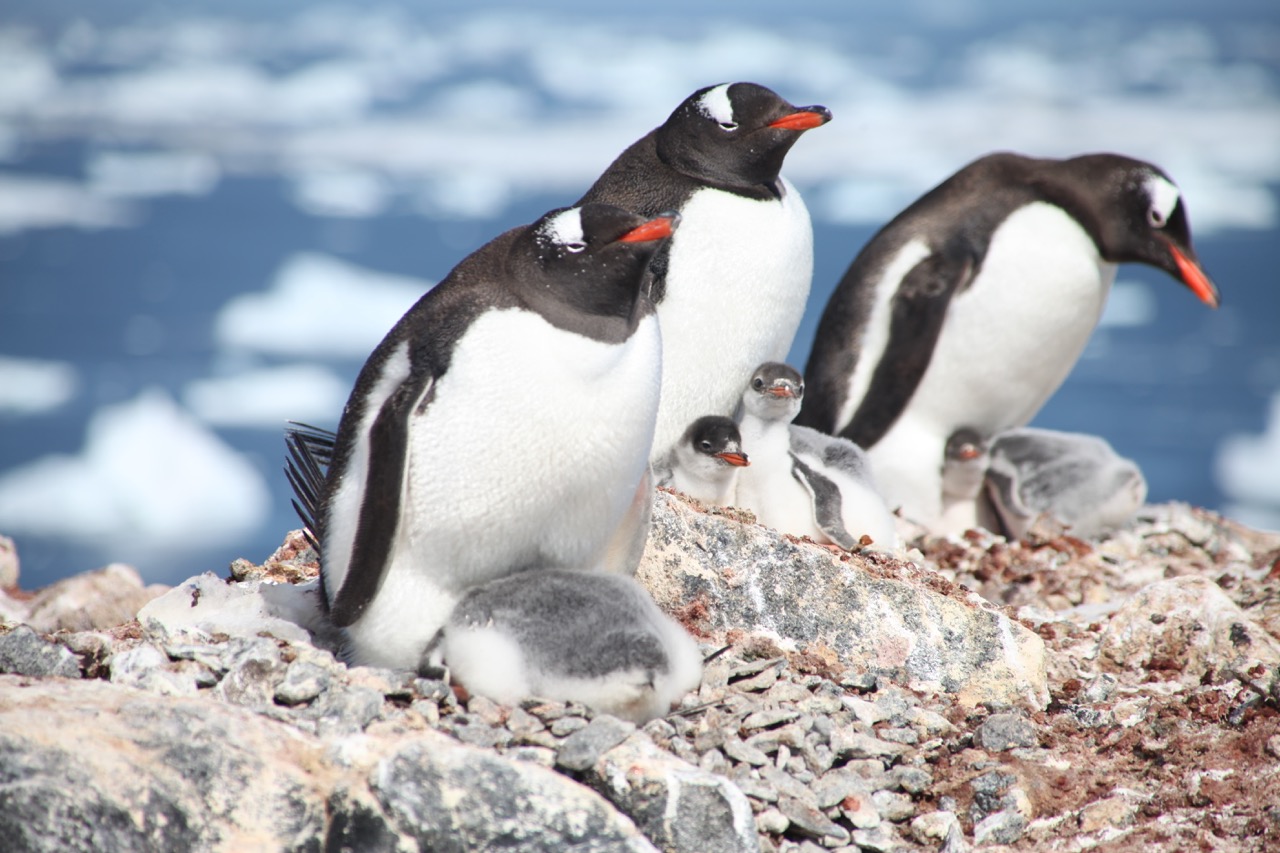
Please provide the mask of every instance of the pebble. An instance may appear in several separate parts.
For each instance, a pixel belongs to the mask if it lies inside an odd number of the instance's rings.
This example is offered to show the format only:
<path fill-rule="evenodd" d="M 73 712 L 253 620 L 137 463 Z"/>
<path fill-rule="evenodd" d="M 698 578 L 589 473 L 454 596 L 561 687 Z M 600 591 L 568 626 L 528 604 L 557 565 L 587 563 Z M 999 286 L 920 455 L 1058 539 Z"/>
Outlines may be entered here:
<path fill-rule="evenodd" d="M 330 685 L 330 677 L 328 671 L 318 665 L 300 660 L 296 660 L 288 665 L 284 678 L 277 687 L 274 694 L 274 701 L 284 705 L 297 705 L 309 702 L 319 696 Z"/>
<path fill-rule="evenodd" d="M 932 811 L 915 817 L 910 824 L 910 831 L 913 838 L 920 844 L 931 846 L 947 838 L 953 828 L 959 829 L 959 817 L 952 811 Z"/>
<path fill-rule="evenodd" d="M 817 838 L 831 837 L 843 844 L 849 840 L 850 834 L 848 830 L 830 820 L 810 803 L 790 796 L 783 795 L 778 798 L 777 809 L 792 825 Z"/>
<path fill-rule="evenodd" d="M 589 724 L 573 732 L 562 743 L 556 756 L 556 765 L 570 771 L 583 771 L 595 765 L 601 755 L 621 743 L 636 730 L 635 724 L 609 715 L 598 716 Z"/>
<path fill-rule="evenodd" d="M 914 816 L 915 812 L 915 804 L 909 795 L 887 791 L 876 791 L 871 797 L 876 810 L 881 818 L 895 823 L 904 821 Z"/>
<path fill-rule="evenodd" d="M 69 679 L 78 679 L 81 674 L 79 667 L 79 658 L 61 643 L 50 643 L 26 625 L 19 625 L 7 634 L 0 635 L 0 672 L 13 672 L 18 675 L 46 676 L 51 675 Z"/>
<path fill-rule="evenodd" d="M 562 716 L 552 720 L 549 728 L 552 734 L 558 737 L 565 737 L 587 726 L 588 722 L 584 717 L 576 716 Z"/>
<path fill-rule="evenodd" d="M 1034 725 L 1028 720 L 1018 714 L 1002 713 L 992 715 L 978 727 L 974 734 L 975 743 L 990 752 L 999 752 L 1019 747 L 1032 747 L 1038 745 L 1038 737 Z"/>
<path fill-rule="evenodd" d="M 1000 811 L 988 816 L 974 826 L 974 842 L 979 846 L 990 844 L 1013 844 L 1021 838 L 1027 826 L 1027 821 L 1023 816 L 1015 811 Z"/>
<path fill-rule="evenodd" d="M 755 823 L 758 831 L 764 833 L 775 835 L 780 835 L 788 830 L 791 821 L 780 811 L 776 808 L 768 808 L 755 816 Z"/>

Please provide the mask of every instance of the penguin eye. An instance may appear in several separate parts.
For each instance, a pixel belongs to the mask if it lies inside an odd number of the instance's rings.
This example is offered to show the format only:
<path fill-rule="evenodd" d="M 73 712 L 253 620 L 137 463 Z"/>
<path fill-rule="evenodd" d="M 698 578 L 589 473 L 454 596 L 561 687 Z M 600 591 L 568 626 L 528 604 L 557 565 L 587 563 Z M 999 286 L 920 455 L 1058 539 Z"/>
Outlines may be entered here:
<path fill-rule="evenodd" d="M 582 242 L 573 242 L 565 244 L 564 245 L 565 250 L 571 253 L 581 253 L 587 248 L 586 243 Z"/>
<path fill-rule="evenodd" d="M 1148 211 L 1148 220 L 1151 226 L 1155 228 L 1163 228 L 1167 222 L 1167 220 L 1163 212 L 1152 206 Z"/>
<path fill-rule="evenodd" d="M 731 132 L 737 129 L 739 126 L 737 122 L 729 121 L 723 121 L 718 123 L 720 128 L 727 132 Z"/>
<path fill-rule="evenodd" d="M 764 389 L 765 383 L 762 377 L 757 377 L 753 380 L 752 385 L 755 389 L 759 390 Z"/>
<path fill-rule="evenodd" d="M 705 451 L 710 451 L 712 448 L 712 443 L 708 440 L 702 440 L 700 444 L 701 449 Z"/>

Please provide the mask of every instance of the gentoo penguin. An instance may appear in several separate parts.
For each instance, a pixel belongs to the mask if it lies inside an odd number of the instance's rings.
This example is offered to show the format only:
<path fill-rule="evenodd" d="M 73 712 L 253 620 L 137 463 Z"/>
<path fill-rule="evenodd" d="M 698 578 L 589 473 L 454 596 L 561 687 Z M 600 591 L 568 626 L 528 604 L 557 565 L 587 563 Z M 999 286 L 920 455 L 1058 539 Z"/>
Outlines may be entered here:
<path fill-rule="evenodd" d="M 803 315 L 812 278 L 813 255 L 810 216 L 797 190 L 779 173 L 786 155 L 803 131 L 828 123 L 832 114 L 823 106 L 795 107 L 764 86 L 743 82 L 706 87 L 691 94 L 663 124 L 622 152 L 579 202 L 605 202 L 651 216 L 669 208 L 682 214 L 681 231 L 653 258 L 649 285 L 662 327 L 664 364 L 660 410 L 651 460 L 657 462 L 671 449 L 694 419 L 705 414 L 732 415 L 745 382 L 758 363 L 785 358 Z"/>
<path fill-rule="evenodd" d="M 711 415 L 696 419 L 687 429 L 679 442 L 654 468 L 655 485 L 672 488 L 708 505 L 724 506 L 734 502 L 738 470 L 750 464 L 748 456 L 742 451 L 741 436 L 737 425 L 730 417 Z"/>
<path fill-rule="evenodd" d="M 940 465 L 946 439 L 961 426 L 988 436 L 1028 422 L 1069 373 L 1098 321 L 1119 263 L 1142 262 L 1163 269 L 1182 280 L 1203 302 L 1216 307 L 1219 295 L 1196 261 L 1181 193 L 1171 179 L 1155 165 L 1113 154 L 1094 154 L 1066 160 L 1034 159 L 1009 152 L 979 158 L 918 200 L 884 227 L 857 256 L 825 307 L 805 373 L 811 397 L 797 422 L 848 438 L 869 451 L 877 477 L 891 506 L 903 505 L 905 515 L 931 528 L 940 519 Z"/>
<path fill-rule="evenodd" d="M 769 362 L 758 366 L 742 395 L 738 418 L 743 447 L 750 455 L 754 465 L 739 473 L 735 505 L 753 511 L 760 523 L 783 532 L 850 549 L 860 547 L 862 536 L 867 534 L 879 548 L 893 548 L 896 544 L 895 524 L 875 486 L 864 452 L 850 442 L 791 424 L 804 399 L 804 383 L 798 371 L 786 364 Z"/>
<path fill-rule="evenodd" d="M 981 527 L 997 533 L 1001 532 L 1000 522 L 995 516 L 985 493 L 985 480 L 990 461 L 989 442 L 976 431 L 963 426 L 951 435 L 945 445 L 941 477 L 942 499 L 942 511 L 939 523 L 933 532 L 941 535 L 960 534 L 967 530 Z"/>
<path fill-rule="evenodd" d="M 1044 514 L 1068 526 L 1070 534 L 1089 539 L 1114 530 L 1128 523 L 1145 502 L 1148 484 L 1134 461 L 1118 455 L 1107 441 L 1097 436 L 1032 428 L 1017 428 L 1002 433 L 991 442 L 989 464 L 986 475 L 986 492 L 1003 527 L 1003 533 L 1011 539 L 1023 538 L 1036 518 Z"/>
<path fill-rule="evenodd" d="M 518 573 L 474 587 L 464 594 L 445 623 L 437 651 L 452 678 L 468 690 L 508 705 L 533 695 L 561 701 L 578 701 L 600 711 L 641 724 L 668 711 L 686 693 L 699 685 L 703 662 L 696 643 L 682 627 L 659 609 L 647 592 L 633 578 L 612 574 L 546 570 Z"/>
<path fill-rule="evenodd" d="M 657 319 L 642 289 L 642 272 L 656 249 L 673 231 L 679 216 L 642 217 L 608 205 L 592 204 L 550 212 L 531 225 L 506 232 L 468 257 L 411 308 L 373 352 L 360 373 L 341 418 L 327 474 L 314 495 L 313 531 L 320 546 L 322 588 L 332 622 L 346 631 L 350 662 L 411 669 L 466 589 L 513 572 L 554 568 L 599 569 L 618 539 L 633 541 L 644 533 L 617 534 L 623 519 L 648 517 L 634 508 L 647 470 L 660 386 L 661 344 Z"/>

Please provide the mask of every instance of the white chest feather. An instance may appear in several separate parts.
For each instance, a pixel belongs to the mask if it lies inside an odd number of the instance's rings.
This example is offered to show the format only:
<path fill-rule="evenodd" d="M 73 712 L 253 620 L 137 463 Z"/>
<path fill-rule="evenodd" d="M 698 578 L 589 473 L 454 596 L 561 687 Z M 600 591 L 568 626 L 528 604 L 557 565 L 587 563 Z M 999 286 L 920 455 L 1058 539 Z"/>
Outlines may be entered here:
<path fill-rule="evenodd" d="M 589 568 L 628 507 L 644 472 L 656 414 L 661 366 L 660 335 L 652 315 L 622 344 L 603 343 L 553 328 L 534 313 L 510 310 L 491 312 L 478 319 L 459 342 L 450 369 L 437 383 L 435 400 L 410 425 L 410 459 L 405 491 L 413 523 L 403 526 L 400 547 L 466 583 L 490 566 L 533 564 Z"/>
<path fill-rule="evenodd" d="M 797 536 L 823 537 L 816 525 L 812 499 L 805 487 L 795 479 L 792 470 L 790 424 L 784 420 L 764 421 L 748 413 L 740 421 L 743 448 L 752 464 L 739 472 L 736 489 L 735 505 L 753 512 L 761 524 Z"/>
<path fill-rule="evenodd" d="M 812 278 L 812 228 L 807 210 L 798 192 L 785 179 L 782 201 L 754 201 L 716 190 L 701 190 L 683 207 L 681 227 L 672 241 L 665 295 L 657 310 L 662 327 L 664 368 L 661 405 L 654 447 L 655 458 L 666 452 L 695 418 L 708 414 L 731 415 L 752 372 L 764 361 L 785 359 L 803 314 Z"/>

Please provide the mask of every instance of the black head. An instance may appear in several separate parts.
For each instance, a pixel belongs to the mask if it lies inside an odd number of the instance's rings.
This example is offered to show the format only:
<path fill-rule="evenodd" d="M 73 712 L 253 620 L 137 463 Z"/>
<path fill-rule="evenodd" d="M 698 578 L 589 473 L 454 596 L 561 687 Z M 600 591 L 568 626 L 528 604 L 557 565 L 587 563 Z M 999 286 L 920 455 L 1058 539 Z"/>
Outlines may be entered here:
<path fill-rule="evenodd" d="M 727 187 L 751 187 L 776 181 L 787 153 L 803 131 L 822 125 L 831 119 L 831 112 L 823 106 L 795 107 L 767 88 L 753 83 L 740 82 L 706 87 L 690 95 L 656 132 L 657 156 L 676 170 L 710 184 Z"/>
<path fill-rule="evenodd" d="M 1105 260 L 1115 263 L 1139 262 L 1160 268 L 1182 281 L 1197 297 L 1212 307 L 1217 307 L 1219 300 L 1218 290 L 1201 269 L 1193 247 L 1188 217 L 1180 190 L 1169 176 L 1154 164 L 1114 154 L 1094 154 L 1062 161 L 1060 170 L 1088 188 L 1082 193 L 1079 204 L 1083 209 L 1071 210 L 1091 230 Z"/>
<path fill-rule="evenodd" d="M 749 466 L 748 456 L 741 449 L 741 435 L 736 423 L 728 417 L 711 415 L 699 418 L 692 423 L 685 433 L 685 439 L 697 453 L 720 460 L 725 464 L 737 467 Z"/>
<path fill-rule="evenodd" d="M 961 463 L 971 462 L 986 453 L 986 442 L 976 430 L 966 427 L 961 427 L 954 431 L 948 439 L 944 449 L 944 457 L 948 462 Z"/>
<path fill-rule="evenodd" d="M 611 205 L 592 203 L 551 211 L 526 228 L 513 243 L 507 265 L 508 276 L 522 300 L 557 326 L 603 339 L 611 336 L 599 333 L 617 321 L 626 324 L 628 332 L 638 318 L 652 308 L 642 293 L 643 275 L 654 252 L 675 232 L 680 214 L 670 211 L 653 218 L 643 217 Z"/>

